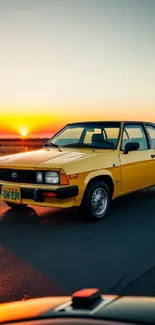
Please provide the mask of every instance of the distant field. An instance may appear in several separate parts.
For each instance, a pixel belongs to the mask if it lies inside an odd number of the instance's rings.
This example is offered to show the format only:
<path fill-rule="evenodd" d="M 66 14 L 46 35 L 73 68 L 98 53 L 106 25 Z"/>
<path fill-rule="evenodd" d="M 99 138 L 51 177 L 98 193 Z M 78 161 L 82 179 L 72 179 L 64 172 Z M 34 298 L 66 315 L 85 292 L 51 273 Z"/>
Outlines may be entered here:
<path fill-rule="evenodd" d="M 0 139 L 0 154 L 1 156 L 15 153 L 31 151 L 33 150 L 42 148 L 43 144 L 49 139 L 45 138 L 47 139 L 30 139 L 26 140 L 16 139 Z"/>

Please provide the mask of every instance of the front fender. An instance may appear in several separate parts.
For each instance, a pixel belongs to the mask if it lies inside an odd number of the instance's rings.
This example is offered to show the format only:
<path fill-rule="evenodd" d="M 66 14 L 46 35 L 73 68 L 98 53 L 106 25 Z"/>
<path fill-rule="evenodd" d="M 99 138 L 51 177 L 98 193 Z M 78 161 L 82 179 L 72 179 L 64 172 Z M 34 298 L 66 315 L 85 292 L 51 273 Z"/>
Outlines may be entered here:
<path fill-rule="evenodd" d="M 86 187 L 90 180 L 96 177 L 103 176 L 110 176 L 114 184 L 114 180 L 112 175 L 110 171 L 106 170 L 101 169 L 103 170 L 99 170 L 91 172 L 87 175 L 84 181 L 84 186 Z"/>

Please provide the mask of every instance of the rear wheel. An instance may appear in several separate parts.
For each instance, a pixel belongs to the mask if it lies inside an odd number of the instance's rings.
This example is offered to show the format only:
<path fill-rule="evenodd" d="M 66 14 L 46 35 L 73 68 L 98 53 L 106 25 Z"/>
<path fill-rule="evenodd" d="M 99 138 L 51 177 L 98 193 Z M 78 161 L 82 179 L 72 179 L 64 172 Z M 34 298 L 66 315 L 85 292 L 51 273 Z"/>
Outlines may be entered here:
<path fill-rule="evenodd" d="M 9 207 L 15 210 L 23 209 L 28 206 L 26 205 L 28 204 L 16 204 L 8 202 L 5 202 Z"/>
<path fill-rule="evenodd" d="M 103 181 L 95 181 L 89 185 L 88 186 L 85 193 L 81 207 L 82 212 L 83 216 L 87 219 L 96 221 L 103 220 L 107 214 L 108 211 L 110 206 L 111 200 L 111 195 L 110 190 L 107 184 Z"/>

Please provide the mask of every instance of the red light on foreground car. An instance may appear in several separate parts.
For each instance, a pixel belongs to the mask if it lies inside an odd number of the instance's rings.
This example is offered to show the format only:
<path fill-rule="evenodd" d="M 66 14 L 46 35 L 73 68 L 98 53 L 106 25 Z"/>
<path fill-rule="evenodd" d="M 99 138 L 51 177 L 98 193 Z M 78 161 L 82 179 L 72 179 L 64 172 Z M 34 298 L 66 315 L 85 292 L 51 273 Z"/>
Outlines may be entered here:
<path fill-rule="evenodd" d="M 72 295 L 72 301 L 73 307 L 78 308 L 83 308 L 87 306 L 87 307 L 92 305 L 93 304 L 97 301 L 102 299 L 101 296 L 100 291 L 98 289 L 94 288 L 86 288 L 88 289 L 83 289 L 76 292 Z"/>
<path fill-rule="evenodd" d="M 43 197 L 47 198 L 56 197 L 56 194 L 52 192 L 43 192 Z"/>
<path fill-rule="evenodd" d="M 89 288 L 91 289 L 83 289 L 76 292 L 72 295 L 72 298 L 79 297 L 83 297 L 81 298 L 88 297 L 89 297 L 95 294 L 100 290 L 96 289 L 93 289 Z"/>

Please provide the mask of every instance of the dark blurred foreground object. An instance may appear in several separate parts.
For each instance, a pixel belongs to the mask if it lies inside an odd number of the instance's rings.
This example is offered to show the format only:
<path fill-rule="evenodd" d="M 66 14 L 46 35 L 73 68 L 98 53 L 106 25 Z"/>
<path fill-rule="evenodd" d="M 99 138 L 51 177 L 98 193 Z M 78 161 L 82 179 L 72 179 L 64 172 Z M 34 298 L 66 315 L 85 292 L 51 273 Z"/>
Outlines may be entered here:
<path fill-rule="evenodd" d="M 155 298 L 149 297 L 134 297 L 106 295 L 102 295 L 97 288 L 88 288 L 75 292 L 72 296 L 50 297 L 31 299 L 10 303 L 0 304 L 0 323 L 10 324 L 33 325 L 43 325 L 47 324 L 60 325 L 70 324 L 74 325 L 87 324 L 97 325 L 101 324 L 105 325 L 130 324 L 155 324 Z"/>

